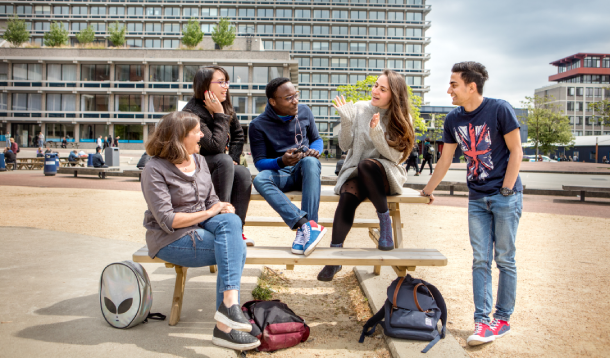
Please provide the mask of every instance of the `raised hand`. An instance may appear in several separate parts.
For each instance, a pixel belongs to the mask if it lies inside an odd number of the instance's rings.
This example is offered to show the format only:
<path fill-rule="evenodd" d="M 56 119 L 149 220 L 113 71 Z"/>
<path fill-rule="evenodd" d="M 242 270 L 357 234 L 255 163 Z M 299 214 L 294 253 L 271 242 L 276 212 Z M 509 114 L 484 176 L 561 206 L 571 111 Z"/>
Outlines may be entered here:
<path fill-rule="evenodd" d="M 347 104 L 346 103 L 344 96 L 342 95 L 341 97 L 337 96 L 333 102 L 333 106 L 337 109 Z"/>
<path fill-rule="evenodd" d="M 224 110 L 221 103 L 214 93 L 210 91 L 206 91 L 204 94 L 205 99 L 204 100 L 204 104 L 206 109 L 213 115 L 216 113 L 224 113 Z"/>
<path fill-rule="evenodd" d="M 379 123 L 380 118 L 379 113 L 376 113 L 372 118 L 372 119 L 370 123 L 370 128 L 375 128 Z"/>

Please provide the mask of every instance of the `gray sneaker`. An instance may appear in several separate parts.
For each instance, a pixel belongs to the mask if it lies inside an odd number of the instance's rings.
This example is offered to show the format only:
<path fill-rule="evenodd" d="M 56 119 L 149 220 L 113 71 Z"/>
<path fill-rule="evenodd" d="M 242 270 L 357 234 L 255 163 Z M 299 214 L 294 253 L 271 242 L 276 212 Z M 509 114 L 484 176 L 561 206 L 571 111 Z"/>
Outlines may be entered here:
<path fill-rule="evenodd" d="M 257 347 L 261 344 L 259 340 L 255 337 L 248 333 L 239 331 L 232 329 L 228 334 L 222 331 L 215 327 L 213 333 L 212 343 L 215 345 L 231 349 L 242 351 L 249 350 L 253 349 Z"/>
<path fill-rule="evenodd" d="M 214 318 L 215 320 L 224 324 L 235 330 L 246 332 L 251 332 L 252 328 L 251 323 L 247 320 L 238 304 L 233 305 L 227 309 L 223 301 L 220 306 L 216 312 Z"/>

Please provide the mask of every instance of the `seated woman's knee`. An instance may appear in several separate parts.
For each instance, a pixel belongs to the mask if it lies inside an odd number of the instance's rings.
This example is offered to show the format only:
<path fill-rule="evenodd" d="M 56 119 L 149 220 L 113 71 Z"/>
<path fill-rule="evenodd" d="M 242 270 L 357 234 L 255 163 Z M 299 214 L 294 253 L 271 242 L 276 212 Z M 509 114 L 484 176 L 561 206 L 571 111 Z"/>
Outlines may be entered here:
<path fill-rule="evenodd" d="M 216 162 L 218 166 L 227 167 L 231 167 L 234 165 L 232 157 L 227 154 L 221 153 L 222 154 L 217 154 L 214 159 Z"/>
<path fill-rule="evenodd" d="M 252 184 L 252 177 L 250 171 L 246 168 L 240 165 L 236 165 L 235 168 L 235 180 L 234 182 L 242 183 L 244 186 L 248 186 Z"/>

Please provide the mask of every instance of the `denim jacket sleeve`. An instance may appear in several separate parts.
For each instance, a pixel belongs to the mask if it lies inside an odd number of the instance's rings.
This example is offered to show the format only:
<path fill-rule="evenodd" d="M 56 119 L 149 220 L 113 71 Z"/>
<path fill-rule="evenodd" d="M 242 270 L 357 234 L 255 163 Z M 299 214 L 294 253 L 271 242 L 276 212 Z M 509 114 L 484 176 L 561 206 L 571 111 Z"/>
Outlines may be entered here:
<path fill-rule="evenodd" d="M 141 185 L 144 197 L 148 205 L 148 210 L 151 212 L 161 229 L 168 234 L 175 232 L 172 226 L 175 215 L 168 186 L 164 175 L 156 167 L 146 166 L 142 174 Z"/>

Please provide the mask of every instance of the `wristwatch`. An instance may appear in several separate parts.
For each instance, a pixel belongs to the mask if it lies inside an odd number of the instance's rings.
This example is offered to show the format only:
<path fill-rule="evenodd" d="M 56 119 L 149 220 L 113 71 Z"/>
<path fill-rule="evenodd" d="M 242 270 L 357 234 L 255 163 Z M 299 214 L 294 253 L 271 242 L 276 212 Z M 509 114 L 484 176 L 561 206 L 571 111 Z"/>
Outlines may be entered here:
<path fill-rule="evenodd" d="M 509 196 L 515 194 L 515 191 L 511 189 L 504 187 L 500 189 L 500 193 L 504 196 Z"/>

